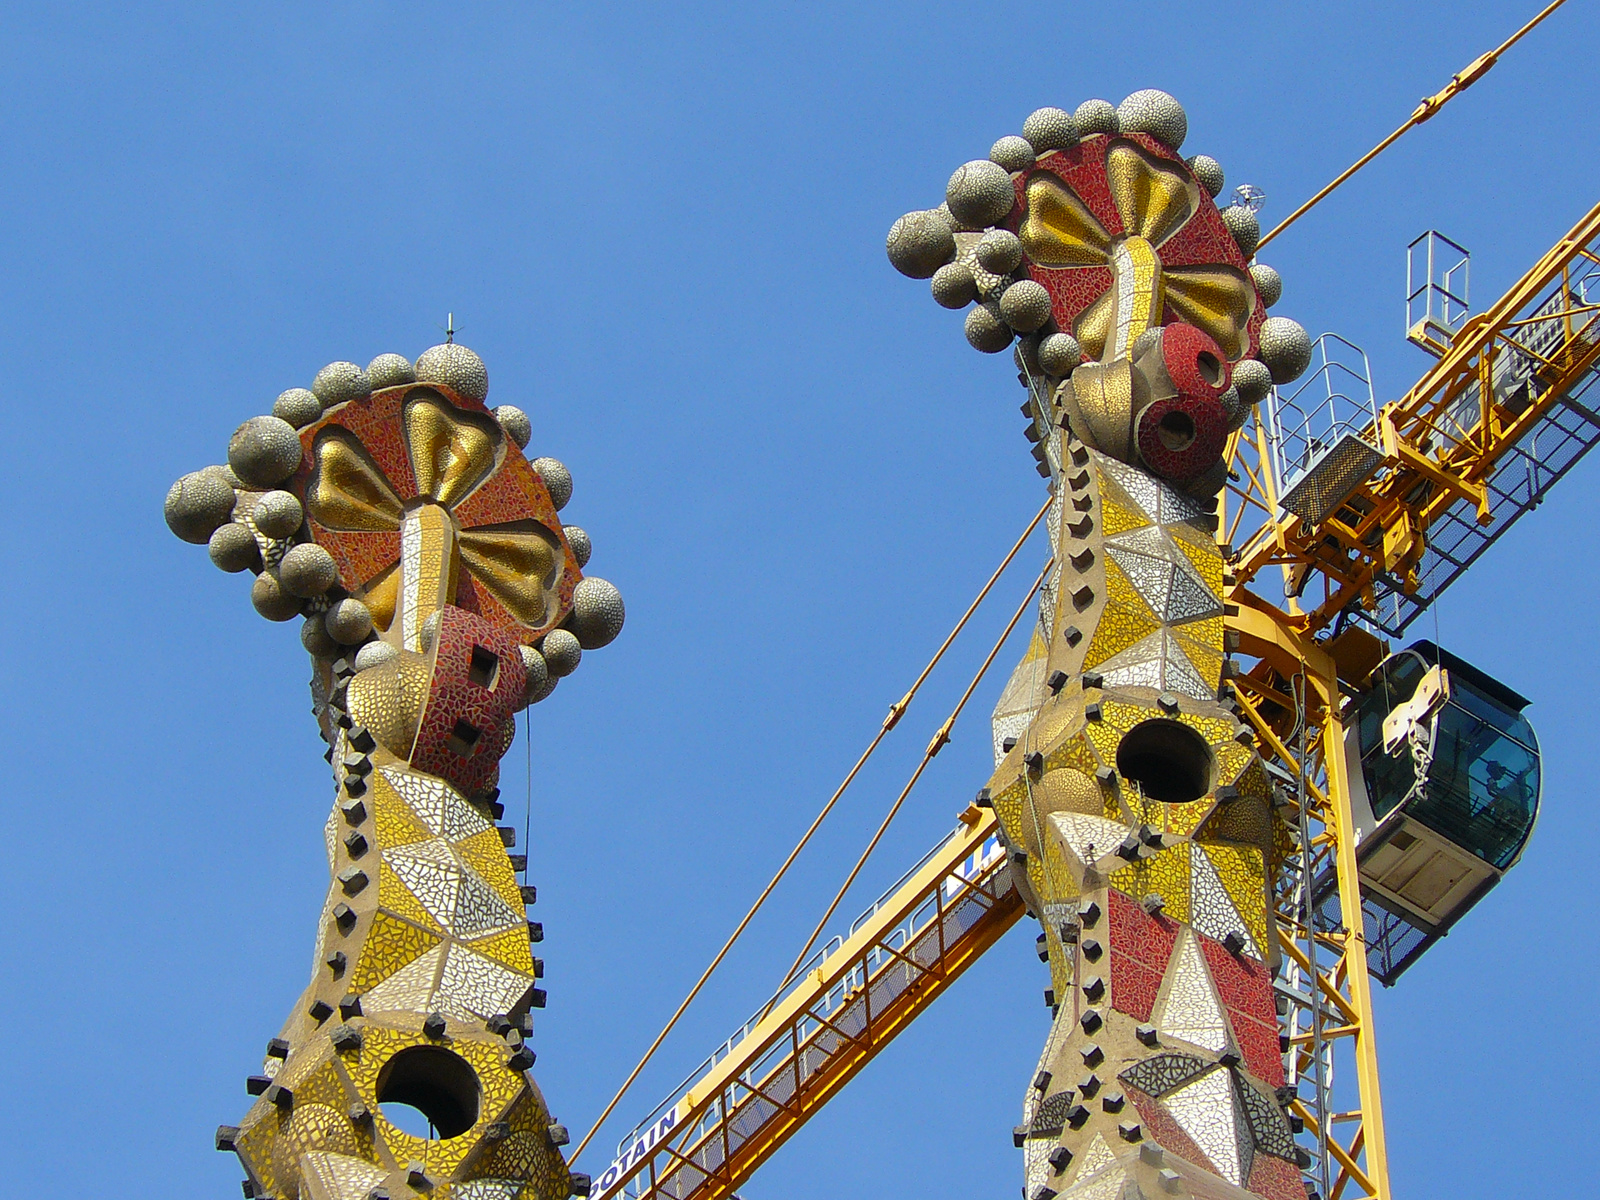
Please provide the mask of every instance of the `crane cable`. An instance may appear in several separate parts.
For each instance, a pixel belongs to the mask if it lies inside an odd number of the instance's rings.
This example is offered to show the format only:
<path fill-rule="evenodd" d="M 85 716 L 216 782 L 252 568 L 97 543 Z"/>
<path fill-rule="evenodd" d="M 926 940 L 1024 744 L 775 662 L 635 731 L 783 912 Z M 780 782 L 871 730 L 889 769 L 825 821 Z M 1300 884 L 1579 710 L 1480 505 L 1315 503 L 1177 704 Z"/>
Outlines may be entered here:
<path fill-rule="evenodd" d="M 949 741 L 954 724 L 1001 649 L 1012 633 L 1054 565 L 1053 556 L 1031 587 L 948 718 L 935 734 L 918 765 L 813 931 L 764 1013 L 769 1012 L 786 987 L 792 982 L 823 929 L 831 918 L 907 797 L 931 761 Z"/>
<path fill-rule="evenodd" d="M 903 697 L 892 705 L 878 732 L 709 965 L 681 1003 L 592 1127 L 568 1158 L 569 1163 L 575 1161 L 627 1092 L 669 1033 L 752 920 L 887 734 L 897 725 L 917 692 L 1049 510 L 1053 497 L 1042 506 Z"/>
<path fill-rule="evenodd" d="M 1445 87 L 1435 95 L 1423 99 L 1408 120 L 1360 159 L 1298 208 L 1258 241 L 1257 250 L 1267 244 L 1409 130 L 1428 120 L 1447 103 L 1488 72 L 1502 54 L 1567 1 L 1555 0 L 1496 49 L 1482 55 L 1452 77 Z"/>

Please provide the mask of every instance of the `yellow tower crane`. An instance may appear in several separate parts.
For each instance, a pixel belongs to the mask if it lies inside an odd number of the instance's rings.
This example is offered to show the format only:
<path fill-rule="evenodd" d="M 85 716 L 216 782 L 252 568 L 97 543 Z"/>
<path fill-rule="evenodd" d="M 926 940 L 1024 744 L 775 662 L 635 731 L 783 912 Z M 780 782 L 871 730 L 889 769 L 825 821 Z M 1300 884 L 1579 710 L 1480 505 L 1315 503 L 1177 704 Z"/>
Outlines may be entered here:
<path fill-rule="evenodd" d="M 1413 878 L 1451 869 L 1449 847 L 1406 849 L 1392 835 L 1378 853 L 1362 851 L 1375 814 L 1359 778 L 1358 722 L 1368 716 L 1359 688 L 1384 661 L 1378 633 L 1397 636 L 1600 439 L 1600 416 L 1583 402 L 1600 361 L 1600 208 L 1597 204 L 1489 309 L 1465 321 L 1419 322 L 1411 338 L 1439 359 L 1401 398 L 1296 445 L 1290 462 L 1284 423 L 1294 398 L 1279 398 L 1230 438 L 1218 534 L 1229 560 L 1224 618 L 1228 649 L 1249 665 L 1233 669 L 1225 689 L 1252 730 L 1276 783 L 1279 812 L 1298 837 L 1275 882 L 1279 942 L 1288 962 L 1276 988 L 1283 1046 L 1297 1091 L 1291 1105 L 1303 1146 L 1301 1163 L 1327 1200 L 1388 1200 L 1390 1194 L 1370 980 L 1389 982 L 1497 879 L 1500 869 L 1464 861 L 1434 902 L 1407 893 L 1394 867 L 1403 857 Z M 634 1128 L 594 1184 L 592 1200 L 719 1200 L 733 1191 L 1025 913 L 991 809 L 969 804 L 950 833 L 848 928 L 797 967 L 776 995 Z M 1485 73 L 1508 47 L 1558 6 L 1557 0 L 1501 47 L 1475 61 L 1372 152 L 1267 235 L 1274 237 L 1388 145 Z M 1417 688 L 1409 718 L 1438 710 L 1449 698 L 1448 664 L 1471 691 L 1471 668 L 1444 654 Z M 1331 1078 L 1336 1063 L 1356 1080 L 1339 1092 L 1352 1106 L 1338 1109 Z M 905 713 L 916 686 L 891 711 L 868 754 Z M 929 742 L 923 767 L 946 741 L 960 705 Z M 1407 710 L 1381 717 L 1387 737 Z"/>

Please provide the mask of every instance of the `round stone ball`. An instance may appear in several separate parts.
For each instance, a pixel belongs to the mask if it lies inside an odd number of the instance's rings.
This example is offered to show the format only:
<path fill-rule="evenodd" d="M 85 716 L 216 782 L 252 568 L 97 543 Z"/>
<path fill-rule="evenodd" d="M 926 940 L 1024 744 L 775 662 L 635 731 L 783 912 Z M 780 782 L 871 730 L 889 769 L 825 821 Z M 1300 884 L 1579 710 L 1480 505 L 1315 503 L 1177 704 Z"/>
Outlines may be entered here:
<path fill-rule="evenodd" d="M 1299 377 L 1310 364 L 1312 355 L 1312 343 L 1307 332 L 1299 323 L 1284 317 L 1268 317 L 1261 328 L 1259 356 L 1268 369 L 1275 384 L 1285 384 Z"/>
<path fill-rule="evenodd" d="M 1078 143 L 1079 133 L 1074 117 L 1060 108 L 1046 107 L 1034 111 L 1024 122 L 1022 135 L 1037 153 L 1070 148 Z"/>
<path fill-rule="evenodd" d="M 1107 101 L 1100 99 L 1091 99 L 1080 104 L 1074 114 L 1074 118 L 1080 138 L 1101 134 L 1115 135 L 1119 132 L 1118 113 L 1117 109 Z"/>
<path fill-rule="evenodd" d="M 592 551 L 592 543 L 590 537 L 583 528 L 573 525 L 564 525 L 563 531 L 575 560 L 580 568 L 584 567 L 590 559 Z"/>
<path fill-rule="evenodd" d="M 370 395 L 372 389 L 367 373 L 355 363 L 340 361 L 328 364 L 318 372 L 313 382 L 311 389 L 325 409 L 353 400 L 362 399 Z"/>
<path fill-rule="evenodd" d="M 368 364 L 366 371 L 370 385 L 374 391 L 389 387 L 412 383 L 416 378 L 415 372 L 409 360 L 397 353 L 384 353 L 376 357 Z"/>
<path fill-rule="evenodd" d="M 1010 173 L 1025 171 L 1035 164 L 1035 153 L 1032 144 L 1023 137 L 1008 135 L 997 140 L 990 149 L 989 159 Z"/>
<path fill-rule="evenodd" d="M 1237 385 L 1233 385 L 1218 398 L 1224 412 L 1227 430 L 1231 433 L 1243 427 L 1253 407 L 1241 397 Z"/>
<path fill-rule="evenodd" d="M 1213 198 L 1221 193 L 1225 184 L 1225 175 L 1221 164 L 1215 159 L 1207 155 L 1197 154 L 1188 159 L 1187 163 L 1196 178 Z"/>
<path fill-rule="evenodd" d="M 549 632 L 543 640 L 541 650 L 550 674 L 558 678 L 570 675 L 579 665 L 582 653 L 582 646 L 577 636 L 565 629 L 556 629 Z"/>
<path fill-rule="evenodd" d="M 164 501 L 164 516 L 170 530 L 181 539 L 192 544 L 206 544 L 215 530 L 230 521 L 235 502 L 235 491 L 222 476 L 211 470 L 186 474 L 173 484 Z"/>
<path fill-rule="evenodd" d="M 1077 339 L 1070 334 L 1057 332 L 1049 335 L 1041 340 L 1038 353 L 1040 365 L 1047 374 L 1059 378 L 1065 378 L 1083 361 L 1083 352 Z"/>
<path fill-rule="evenodd" d="M 955 255 L 956 247 L 949 220 L 935 209 L 908 213 L 896 220 L 888 234 L 886 248 L 891 264 L 903 274 L 911 278 L 929 278 Z"/>
<path fill-rule="evenodd" d="M 527 705 L 536 704 L 549 697 L 557 687 L 559 680 L 553 675 L 547 674 L 544 684 L 536 691 L 525 692 Z"/>
<path fill-rule="evenodd" d="M 296 545 L 288 550 L 279 563 L 279 578 L 284 588 L 293 595 L 308 599 L 326 593 L 338 580 L 337 564 L 329 552 L 321 546 L 311 542 Z"/>
<path fill-rule="evenodd" d="M 1043 326 L 1051 317 L 1051 299 L 1047 290 L 1038 282 L 1031 280 L 1020 280 L 1008 286 L 999 301 L 1002 317 L 1011 328 L 1022 333 L 1031 333 Z"/>
<path fill-rule="evenodd" d="M 372 633 L 373 626 L 370 611 L 364 603 L 351 597 L 335 602 L 325 614 L 325 623 L 328 633 L 340 644 L 348 646 L 359 645 Z"/>
<path fill-rule="evenodd" d="M 428 653 L 432 652 L 439 627 L 442 621 L 442 610 L 436 610 L 425 619 L 418 636 L 419 645 L 423 653 Z"/>
<path fill-rule="evenodd" d="M 1232 386 L 1244 404 L 1253 406 L 1266 397 L 1273 383 L 1272 376 L 1266 364 L 1256 359 L 1245 359 L 1234 365 L 1232 373 Z"/>
<path fill-rule="evenodd" d="M 321 659 L 330 659 L 339 651 L 338 643 L 328 634 L 321 614 L 308 617 L 304 622 L 301 631 L 301 642 L 306 651 L 314 657 Z"/>
<path fill-rule="evenodd" d="M 289 620 L 300 614 L 302 601 L 282 587 L 279 580 L 264 572 L 255 578 L 251 593 L 252 604 L 260 615 L 269 620 L 281 622 Z"/>
<path fill-rule="evenodd" d="M 573 491 L 573 481 L 570 471 L 559 461 L 550 457 L 541 457 L 534 460 L 532 465 L 542 478 L 548 490 L 555 508 L 558 512 L 569 502 Z"/>
<path fill-rule="evenodd" d="M 1140 132 L 1153 137 L 1174 151 L 1180 148 L 1187 135 L 1187 116 L 1180 103 L 1168 93 L 1155 89 L 1144 89 L 1131 94 L 1118 106 L 1117 113 L 1120 130 L 1124 133 Z"/>
<path fill-rule="evenodd" d="M 322 403 L 314 393 L 304 388 L 294 388 L 281 393 L 274 403 L 273 415 L 283 420 L 296 429 L 302 428 L 315 422 L 322 414 Z"/>
<path fill-rule="evenodd" d="M 232 522 L 219 526 L 211 535 L 208 545 L 209 558 L 218 568 L 229 573 L 237 573 L 245 570 L 260 569 L 261 561 L 257 539 L 246 526 Z"/>
<path fill-rule="evenodd" d="M 619 590 L 611 582 L 590 575 L 579 581 L 573 595 L 573 631 L 583 649 L 595 649 L 609 644 L 621 632 L 625 619 L 625 606 Z"/>
<path fill-rule="evenodd" d="M 358 672 L 382 665 L 398 658 L 400 652 L 395 646 L 380 640 L 373 640 L 362 645 L 355 656 L 354 665 Z"/>
<path fill-rule="evenodd" d="M 481 358 L 465 346 L 455 343 L 446 343 L 429 348 L 416 360 L 415 371 L 417 381 L 440 384 L 449 387 L 465 398 L 482 402 L 487 396 L 489 385 L 486 367 Z"/>
<path fill-rule="evenodd" d="M 998 223 L 1010 213 L 1016 201 L 1016 193 L 1010 174 L 998 164 L 987 160 L 976 160 L 959 167 L 951 177 L 946 188 L 946 201 L 952 214 L 962 225 L 975 229 L 984 228 Z"/>
<path fill-rule="evenodd" d="M 522 645 L 519 649 L 525 670 L 526 678 L 524 694 L 526 704 L 533 702 L 533 697 L 545 689 L 550 679 L 550 672 L 545 659 L 538 649 Z"/>
<path fill-rule="evenodd" d="M 293 493 L 282 490 L 272 490 L 261 496 L 250 516 L 257 528 L 263 535 L 273 538 L 286 538 L 295 534 L 301 527 L 304 515 L 301 503 Z"/>
<path fill-rule="evenodd" d="M 967 339 L 974 348 L 985 353 L 999 353 L 1011 344 L 1012 332 L 1003 319 L 998 303 L 990 301 L 974 307 L 968 312 L 964 325 L 964 331 Z"/>
<path fill-rule="evenodd" d="M 1243 205 L 1231 205 L 1219 211 L 1223 222 L 1239 247 L 1242 254 L 1247 260 L 1252 257 L 1260 238 L 1260 226 L 1256 215 Z"/>
<path fill-rule="evenodd" d="M 1278 302 L 1282 293 L 1282 282 L 1280 274 L 1272 267 L 1259 263 L 1251 266 L 1249 272 L 1264 306 L 1270 308 Z"/>
<path fill-rule="evenodd" d="M 932 294 L 937 303 L 949 309 L 960 309 L 977 299 L 978 293 L 976 281 L 971 270 L 966 263 L 958 261 L 945 264 L 934 273 L 930 286 Z"/>
<path fill-rule="evenodd" d="M 994 229 L 983 235 L 975 247 L 975 255 L 979 264 L 984 270 L 996 275 L 1004 275 L 1020 266 L 1023 252 L 1020 241 L 1014 233 L 1003 229 Z"/>
<path fill-rule="evenodd" d="M 497 421 L 510 439 L 521 449 L 525 449 L 531 439 L 531 421 L 522 409 L 509 404 L 496 407 L 492 411 Z"/>
<path fill-rule="evenodd" d="M 293 474 L 301 463 L 302 447 L 294 428 L 280 417 L 254 417 L 240 425 L 230 439 L 228 456 L 229 466 L 244 483 L 260 487 L 273 487 Z"/>

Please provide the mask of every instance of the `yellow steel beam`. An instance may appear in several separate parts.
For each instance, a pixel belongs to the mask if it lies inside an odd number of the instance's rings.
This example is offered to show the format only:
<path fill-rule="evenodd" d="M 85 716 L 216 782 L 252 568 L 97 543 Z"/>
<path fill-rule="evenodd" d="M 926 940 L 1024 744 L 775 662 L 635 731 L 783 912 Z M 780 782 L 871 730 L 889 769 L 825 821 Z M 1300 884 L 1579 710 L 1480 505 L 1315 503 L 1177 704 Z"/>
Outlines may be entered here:
<path fill-rule="evenodd" d="M 984 849 L 999 827 L 992 810 L 967 809 L 958 832 L 941 847 L 837 949 L 806 975 L 665 1112 L 670 1132 L 654 1139 L 642 1155 L 620 1159 L 600 1179 L 594 1200 L 611 1200 L 631 1185 L 630 1194 L 646 1198 L 718 1200 L 729 1195 L 1022 916 L 1025 906 L 1009 879 L 1003 854 L 984 859 Z M 874 1010 L 873 998 L 885 992 L 885 977 L 901 969 L 911 982 Z M 931 903 L 937 914 L 916 927 L 909 945 L 895 945 L 896 934 Z M 955 927 L 947 919 L 960 905 L 976 901 L 981 910 L 974 921 Z M 851 1022 L 865 1014 L 858 1029 L 845 1029 L 843 1016 L 858 1005 Z M 840 999 L 833 1016 L 820 1013 L 831 993 Z M 924 962 L 909 953 L 913 945 L 932 955 Z"/>

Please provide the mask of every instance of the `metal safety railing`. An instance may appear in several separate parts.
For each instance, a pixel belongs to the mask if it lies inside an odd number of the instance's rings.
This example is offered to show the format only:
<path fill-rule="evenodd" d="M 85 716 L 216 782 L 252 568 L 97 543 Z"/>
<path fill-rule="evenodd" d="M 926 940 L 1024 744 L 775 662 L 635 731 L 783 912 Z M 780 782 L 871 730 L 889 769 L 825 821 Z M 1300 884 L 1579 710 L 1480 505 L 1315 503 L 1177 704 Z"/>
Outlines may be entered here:
<path fill-rule="evenodd" d="M 1019 918 L 1024 906 L 1012 883 L 992 810 L 971 809 L 963 815 L 962 824 L 836 939 L 816 955 L 791 985 L 723 1044 L 619 1145 L 619 1155 L 594 1183 L 594 1200 L 625 1196 L 638 1200 L 715 1200 L 730 1193 Z"/>

